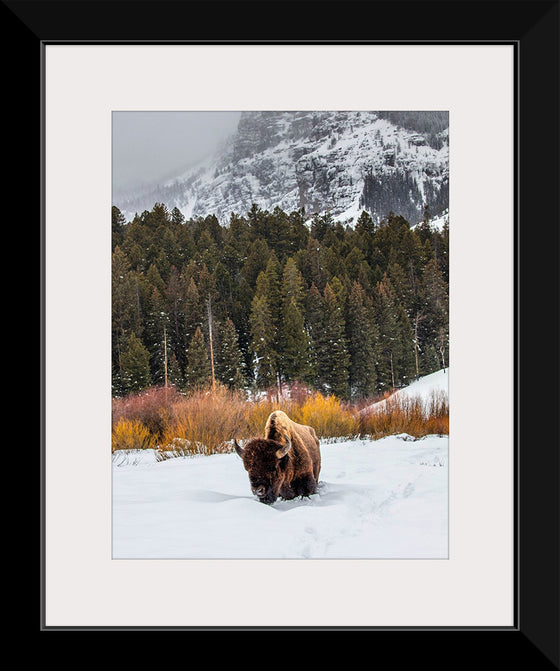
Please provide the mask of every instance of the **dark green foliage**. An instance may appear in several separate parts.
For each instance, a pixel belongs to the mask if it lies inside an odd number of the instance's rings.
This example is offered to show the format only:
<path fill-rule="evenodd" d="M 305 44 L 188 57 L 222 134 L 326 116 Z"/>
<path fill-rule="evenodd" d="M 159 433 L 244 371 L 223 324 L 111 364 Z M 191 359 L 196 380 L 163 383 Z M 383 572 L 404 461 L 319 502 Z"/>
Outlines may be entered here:
<path fill-rule="evenodd" d="M 377 365 L 379 354 L 379 331 L 374 315 L 372 302 L 367 297 L 360 283 L 354 281 L 348 301 L 348 318 L 347 322 L 348 348 L 350 358 L 349 375 L 349 383 L 352 397 L 356 398 L 373 396 L 377 389 Z"/>
<path fill-rule="evenodd" d="M 408 173 L 395 170 L 393 173 L 371 173 L 364 176 L 364 188 L 360 200 L 360 205 L 370 211 L 375 212 L 385 212 L 392 208 L 399 212 L 408 220 L 415 223 L 421 219 L 422 215 L 421 196 L 414 178 Z M 418 205 L 414 205 L 415 201 Z"/>
<path fill-rule="evenodd" d="M 222 326 L 220 330 L 219 345 L 217 353 L 216 370 L 216 375 L 218 380 L 231 389 L 242 389 L 245 385 L 244 371 L 245 367 L 242 354 L 239 347 L 238 336 L 233 321 L 228 318 Z"/>
<path fill-rule="evenodd" d="M 122 244 L 123 233 L 124 227 L 126 223 L 126 219 L 117 206 L 112 206 L 112 245 L 113 249 L 117 246 Z"/>
<path fill-rule="evenodd" d="M 201 329 L 197 328 L 194 335 L 190 341 L 187 353 L 187 364 L 185 372 L 185 380 L 187 385 L 192 388 L 206 385 L 211 379 L 211 363 L 208 354 L 203 333 Z"/>
<path fill-rule="evenodd" d="M 152 384 L 152 380 L 150 372 L 150 354 L 139 338 L 133 333 L 131 333 L 126 349 L 122 353 L 120 371 L 120 382 L 123 394 L 134 393 L 140 391 L 148 387 Z"/>
<path fill-rule="evenodd" d="M 176 207 L 170 213 L 163 203 L 156 203 L 152 211 L 138 214 L 127 224 L 117 207 L 112 210 L 113 255 L 112 276 L 112 351 L 113 393 L 118 396 L 148 384 L 163 383 L 167 369 L 167 382 L 185 390 L 211 380 L 210 330 L 212 326 L 216 379 L 230 387 L 268 389 L 284 382 L 301 382 L 321 391 L 355 399 L 406 384 L 416 377 L 449 365 L 448 321 L 449 234 L 447 225 L 440 231 L 430 228 L 427 211 L 422 224 L 412 228 L 404 213 L 389 212 L 384 220 L 376 221 L 364 210 L 354 229 L 341 226 L 330 214 L 314 216 L 307 224 L 303 210 L 286 213 L 276 207 L 271 213 L 254 206 L 245 216 L 233 215 L 225 227 L 212 215 L 187 221 Z"/>
<path fill-rule="evenodd" d="M 272 314 L 265 296 L 257 293 L 252 301 L 250 319 L 250 348 L 253 356 L 252 367 L 257 388 L 266 389 L 274 385 L 277 380 L 277 372 L 278 356 L 275 348 L 276 334 L 272 320 Z"/>
<path fill-rule="evenodd" d="M 279 370 L 282 379 L 288 382 L 301 381 L 308 381 L 310 374 L 309 351 L 309 341 L 305 326 L 304 302 L 305 298 L 303 277 L 293 258 L 289 258 L 285 265 L 282 279 L 279 312 L 278 338 Z"/>
<path fill-rule="evenodd" d="M 332 284 L 327 282 L 323 298 L 323 330 L 319 343 L 322 379 L 320 381 L 324 390 L 341 398 L 347 398 L 349 394 L 349 371 L 350 357 L 348 351 L 345 329 L 344 307 L 342 286 L 340 281 L 336 282 L 337 278 L 333 278 Z"/>

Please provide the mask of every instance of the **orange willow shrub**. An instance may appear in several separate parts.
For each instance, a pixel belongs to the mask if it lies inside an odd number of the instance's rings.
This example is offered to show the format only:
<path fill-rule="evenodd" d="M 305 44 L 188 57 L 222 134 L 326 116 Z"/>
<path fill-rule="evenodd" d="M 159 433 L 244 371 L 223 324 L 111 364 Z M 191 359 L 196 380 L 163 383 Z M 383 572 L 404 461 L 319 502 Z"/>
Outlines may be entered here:
<path fill-rule="evenodd" d="M 431 434 L 449 434 L 449 408 L 446 394 L 435 393 L 427 401 L 423 401 L 419 398 L 402 397 L 398 395 L 393 395 L 374 408 L 362 412 L 359 416 L 359 435 L 364 436 L 369 436 L 375 439 L 400 433 L 407 433 L 416 437 L 420 437 Z"/>
<path fill-rule="evenodd" d="M 240 430 L 245 431 L 246 402 L 244 395 L 219 386 L 214 390 L 202 389 L 192 392 L 171 406 L 159 447 L 160 451 L 169 451 L 174 454 L 211 454 L 232 451 L 231 440 L 239 436 Z"/>
<path fill-rule="evenodd" d="M 117 422 L 113 427 L 112 432 L 112 451 L 123 449 L 146 449 L 154 446 L 155 441 L 153 435 L 150 431 L 143 423 L 136 419 L 132 420 L 121 418 Z"/>

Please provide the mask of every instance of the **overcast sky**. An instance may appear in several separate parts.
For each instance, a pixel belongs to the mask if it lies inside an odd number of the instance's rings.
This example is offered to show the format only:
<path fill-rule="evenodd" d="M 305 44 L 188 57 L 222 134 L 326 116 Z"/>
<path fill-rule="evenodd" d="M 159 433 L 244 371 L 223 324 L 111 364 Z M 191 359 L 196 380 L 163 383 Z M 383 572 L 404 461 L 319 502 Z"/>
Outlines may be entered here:
<path fill-rule="evenodd" d="M 241 112 L 174 112 L 125 111 L 112 113 L 112 170 L 113 188 L 115 192 L 143 184 L 169 179 L 210 154 L 218 144 L 236 129 Z"/>

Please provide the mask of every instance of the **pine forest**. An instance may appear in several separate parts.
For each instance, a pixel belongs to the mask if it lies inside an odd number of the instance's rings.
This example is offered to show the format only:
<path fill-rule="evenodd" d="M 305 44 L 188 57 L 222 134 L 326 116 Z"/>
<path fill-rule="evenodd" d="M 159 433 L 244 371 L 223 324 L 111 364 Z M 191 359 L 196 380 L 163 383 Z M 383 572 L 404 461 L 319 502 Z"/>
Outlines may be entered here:
<path fill-rule="evenodd" d="M 128 221 L 117 207 L 112 207 L 112 395 L 117 398 L 155 386 L 172 386 L 183 392 L 217 384 L 254 395 L 297 385 L 351 402 L 378 396 L 449 365 L 448 285 L 448 225 L 431 227 L 427 210 L 421 223 L 413 227 L 404 217 L 390 212 L 377 222 L 364 210 L 354 227 L 344 226 L 327 213 L 307 218 L 304 211 L 263 210 L 255 205 L 246 213 L 233 215 L 225 226 L 213 215 L 186 220 L 177 207 L 169 211 L 163 203 L 156 203 L 151 211 L 145 211 Z"/>

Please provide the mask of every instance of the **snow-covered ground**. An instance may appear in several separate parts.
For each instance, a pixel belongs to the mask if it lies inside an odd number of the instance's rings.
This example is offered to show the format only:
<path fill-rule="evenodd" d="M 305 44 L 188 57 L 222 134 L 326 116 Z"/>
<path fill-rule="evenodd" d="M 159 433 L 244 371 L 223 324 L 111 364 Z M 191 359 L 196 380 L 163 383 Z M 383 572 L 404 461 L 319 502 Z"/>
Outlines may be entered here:
<path fill-rule="evenodd" d="M 238 456 L 234 454 L 178 458 L 157 462 L 153 451 L 115 453 L 113 457 L 113 558 L 234 558 L 238 559 L 289 558 L 448 558 L 448 437 L 429 436 L 416 441 L 404 434 L 375 441 L 359 440 L 322 444 L 322 466 L 318 493 L 308 498 L 277 502 L 271 506 L 260 503 L 251 493 L 247 475 Z"/>
<path fill-rule="evenodd" d="M 445 368 L 420 378 L 406 387 L 395 392 L 388 398 L 395 399 L 418 399 L 423 403 L 425 408 L 429 407 L 430 402 L 437 398 L 443 398 L 448 400 L 449 388 L 449 369 Z M 386 399 L 366 407 L 361 411 L 366 413 L 377 410 L 382 410 L 386 403 Z"/>

